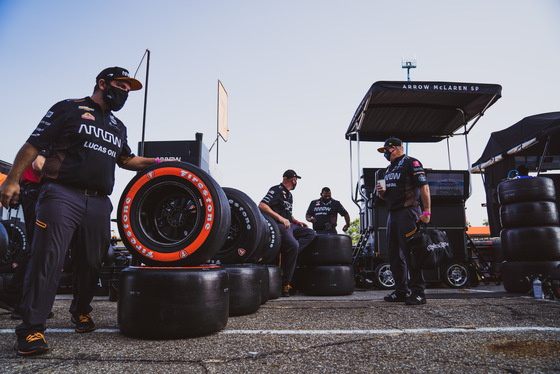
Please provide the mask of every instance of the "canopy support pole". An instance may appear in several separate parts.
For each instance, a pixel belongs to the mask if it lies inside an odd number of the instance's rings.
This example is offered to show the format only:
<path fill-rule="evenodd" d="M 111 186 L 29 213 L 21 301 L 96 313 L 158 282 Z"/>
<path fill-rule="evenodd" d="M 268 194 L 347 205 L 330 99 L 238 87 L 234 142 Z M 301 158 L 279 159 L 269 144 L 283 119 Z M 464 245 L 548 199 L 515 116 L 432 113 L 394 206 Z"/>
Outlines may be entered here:
<path fill-rule="evenodd" d="M 449 170 L 453 170 L 452 169 L 450 154 L 450 150 L 449 137 L 446 137 L 447 148 L 448 158 Z"/>
<path fill-rule="evenodd" d="M 537 172 L 537 177 L 539 176 L 544 158 L 547 152 L 548 147 L 551 137 L 551 135 L 549 135 L 546 142 L 539 164 Z"/>

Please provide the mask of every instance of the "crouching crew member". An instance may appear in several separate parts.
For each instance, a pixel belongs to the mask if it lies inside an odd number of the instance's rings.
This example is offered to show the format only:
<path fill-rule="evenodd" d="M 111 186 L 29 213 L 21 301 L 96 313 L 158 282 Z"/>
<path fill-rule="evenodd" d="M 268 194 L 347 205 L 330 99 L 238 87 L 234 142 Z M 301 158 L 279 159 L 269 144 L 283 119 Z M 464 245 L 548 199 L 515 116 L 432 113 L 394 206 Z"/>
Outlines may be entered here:
<path fill-rule="evenodd" d="M 306 219 L 313 224 L 313 229 L 319 234 L 337 234 L 336 228 L 337 224 L 337 213 L 344 217 L 346 223 L 342 229 L 345 233 L 348 229 L 350 224 L 350 219 L 349 215 L 340 202 L 331 198 L 331 191 L 329 187 L 324 187 L 321 192 L 321 198 L 316 200 L 311 201 L 306 214 Z"/>
<path fill-rule="evenodd" d="M 387 230 L 387 245 L 391 271 L 395 281 L 396 289 L 393 293 L 385 297 L 384 301 L 395 302 L 403 302 L 407 305 L 417 305 L 426 303 L 425 294 L 425 281 L 421 269 L 411 269 L 410 264 L 410 253 L 406 249 L 406 239 L 415 232 L 418 220 L 428 224 L 430 220 L 431 203 L 428 184 L 422 164 L 416 159 L 405 155 L 401 140 L 396 138 L 388 138 L 383 147 L 378 149 L 390 163 L 385 173 L 385 190 L 378 182 L 376 189 L 379 197 L 385 200 L 388 209 Z M 419 190 L 423 209 L 419 207 L 418 200 Z"/>
<path fill-rule="evenodd" d="M 296 266 L 298 254 L 315 238 L 316 234 L 312 229 L 308 228 L 306 224 L 295 219 L 292 214 L 293 199 L 290 191 L 294 189 L 297 185 L 297 180 L 301 178 L 294 170 L 288 169 L 283 175 L 283 179 L 281 184 L 271 187 L 266 195 L 259 204 L 260 211 L 271 216 L 279 223 L 279 228 L 282 239 L 280 251 L 281 255 L 281 262 L 283 289 L 282 296 L 286 297 L 290 296 L 291 282 Z"/>
<path fill-rule="evenodd" d="M 41 181 L 42 185 L 36 207 L 36 220 L 31 255 L 24 281 L 24 289 L 21 303 L 22 323 L 16 327 L 17 341 L 15 348 L 20 356 L 42 353 L 49 349 L 43 334 L 46 328 L 46 319 L 53 305 L 66 253 L 70 246 L 73 250 L 73 299 L 70 306 L 71 320 L 78 334 L 95 330 L 95 325 L 89 313 L 103 255 L 110 246 L 110 215 L 112 207 L 109 197 L 113 189 L 115 165 L 128 170 L 138 171 L 160 160 L 135 156 L 128 145 L 126 126 L 111 112 L 120 110 L 124 105 L 130 91 L 142 89 L 142 83 L 130 77 L 127 70 L 119 67 L 112 67 L 104 70 L 98 75 L 92 96 L 77 100 L 71 99 L 59 102 L 50 109 L 17 154 L 10 173 L 0 188 L 1 203 L 5 206 L 18 201 L 20 191 L 19 180 L 22 174 L 42 150 L 49 150 L 43 169 Z"/>

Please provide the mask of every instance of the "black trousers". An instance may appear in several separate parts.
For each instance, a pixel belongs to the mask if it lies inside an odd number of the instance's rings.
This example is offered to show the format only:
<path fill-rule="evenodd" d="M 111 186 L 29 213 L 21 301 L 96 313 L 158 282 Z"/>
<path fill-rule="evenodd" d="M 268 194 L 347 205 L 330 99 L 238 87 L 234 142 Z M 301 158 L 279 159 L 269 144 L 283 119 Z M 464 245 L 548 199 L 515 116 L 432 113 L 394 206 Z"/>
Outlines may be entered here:
<path fill-rule="evenodd" d="M 17 306 L 21 300 L 21 296 L 23 291 L 23 285 L 26 271 L 30 256 L 31 248 L 31 244 L 35 222 L 35 212 L 36 204 L 41 185 L 37 183 L 29 183 L 21 186 L 21 191 L 19 201 L 22 207 L 25 224 L 27 245 L 26 250 L 21 252 L 16 259 L 18 265 L 10 282 L 6 285 L 4 289 L 7 294 L 16 301 Z M 19 307 L 16 306 L 16 310 L 15 311 L 19 313 Z"/>
<path fill-rule="evenodd" d="M 300 226 L 295 224 L 291 224 L 290 228 L 287 230 L 283 224 L 279 223 L 279 229 L 282 236 L 280 252 L 281 254 L 281 259 L 282 279 L 283 285 L 290 285 L 296 266 L 298 254 L 315 238 L 316 234 L 313 229 Z"/>
<path fill-rule="evenodd" d="M 387 223 L 387 242 L 391 272 L 395 281 L 396 287 L 396 292 L 400 294 L 405 294 L 411 291 L 414 293 L 424 294 L 426 286 L 422 271 L 419 269 L 414 270 L 410 268 L 410 252 L 406 250 L 406 236 L 416 229 L 416 223 L 421 213 L 420 207 L 408 207 L 389 212 Z"/>
<path fill-rule="evenodd" d="M 23 293 L 20 305 L 22 316 L 22 322 L 16 329 L 17 335 L 24 336 L 32 332 L 43 332 L 46 328 L 46 319 L 53 305 L 67 249 L 72 247 L 73 285 L 73 298 L 70 308 L 70 313 L 87 314 L 92 310 L 91 304 L 99 274 L 102 257 L 108 250 L 110 243 L 110 215 L 112 208 L 109 198 L 105 196 L 90 197 L 85 195 L 83 191 L 54 183 L 47 183 L 42 186 L 36 209 L 36 225 L 32 242 L 31 256 L 25 276 Z"/>

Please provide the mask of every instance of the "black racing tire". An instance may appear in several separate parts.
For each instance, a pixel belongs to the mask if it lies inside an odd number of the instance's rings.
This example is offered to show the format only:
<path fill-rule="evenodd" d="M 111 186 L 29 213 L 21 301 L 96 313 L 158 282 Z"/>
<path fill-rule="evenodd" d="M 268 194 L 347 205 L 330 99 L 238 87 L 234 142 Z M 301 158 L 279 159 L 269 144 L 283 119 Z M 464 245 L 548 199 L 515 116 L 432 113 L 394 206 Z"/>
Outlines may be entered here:
<path fill-rule="evenodd" d="M 500 219 L 503 228 L 509 228 L 533 226 L 556 226 L 559 222 L 558 210 L 556 203 L 548 201 L 532 201 L 530 202 L 521 202 L 504 205 L 500 207 Z"/>
<path fill-rule="evenodd" d="M 470 272 L 468 265 L 462 262 L 453 261 L 448 263 L 442 267 L 443 273 L 443 280 L 445 284 L 452 288 L 463 288 L 469 285 Z"/>
<path fill-rule="evenodd" d="M 546 177 L 530 177 L 526 178 L 513 179 L 502 182 L 497 186 L 499 205 L 504 205 L 518 202 L 537 201 L 556 201 L 556 194 L 553 180 Z"/>
<path fill-rule="evenodd" d="M 28 247 L 28 243 L 24 223 L 20 221 L 6 220 L 1 220 L 0 230 L 5 234 L 0 234 L 0 259 L 0 273 L 13 273 L 18 266 L 20 261 L 25 261 L 26 251 L 30 250 Z"/>
<path fill-rule="evenodd" d="M 269 274 L 269 300 L 277 299 L 281 296 L 282 290 L 282 282 L 281 269 L 276 265 L 265 265 L 268 270 Z"/>
<path fill-rule="evenodd" d="M 229 316 L 237 316 L 255 313 L 261 307 L 262 287 L 260 280 L 262 277 L 262 272 L 253 264 L 226 264 L 222 266 L 227 272 L 229 280 Z"/>
<path fill-rule="evenodd" d="M 191 164 L 175 161 L 169 161 L 155 164 L 141 171 L 129 182 L 120 199 L 117 214 L 117 223 L 122 241 L 137 262 L 155 266 L 196 266 L 211 259 L 224 244 L 230 227 L 231 213 L 226 195 L 214 179 L 200 168 Z"/>
<path fill-rule="evenodd" d="M 231 223 L 225 243 L 212 258 L 212 262 L 224 264 L 237 264 L 251 262 L 256 262 L 260 257 L 259 248 L 262 242 L 265 229 L 263 220 L 257 205 L 250 197 L 241 191 L 233 188 L 224 187 L 223 189 L 227 197 L 229 206 L 231 213 Z"/>
<path fill-rule="evenodd" d="M 281 241 L 281 236 L 279 228 L 277 223 L 270 215 L 264 214 L 262 216 L 266 223 L 265 230 L 266 235 L 261 254 L 261 259 L 260 263 L 265 264 L 275 264 L 277 260 L 280 251 Z"/>
<path fill-rule="evenodd" d="M 266 303 L 270 297 L 270 276 L 268 268 L 265 265 L 257 264 L 255 266 L 259 274 L 259 282 L 261 289 L 261 305 Z"/>
<path fill-rule="evenodd" d="M 560 261 L 519 261 L 513 262 L 507 261 L 502 264 L 501 271 L 501 275 L 504 287 L 507 292 L 527 294 L 532 290 L 532 278 L 539 275 L 543 277 L 548 277 L 554 268 L 560 265 Z"/>
<path fill-rule="evenodd" d="M 150 339 L 174 339 L 206 335 L 222 330 L 227 325 L 229 310 L 228 276 L 226 270 L 216 266 L 210 265 L 198 267 L 167 267 L 163 268 L 153 267 L 130 267 L 123 270 L 120 275 L 117 311 L 117 319 L 120 330 L 124 335 Z"/>
<path fill-rule="evenodd" d="M 347 265 L 352 264 L 353 256 L 352 241 L 350 236 L 341 234 L 335 234 L 331 235 L 317 235 L 310 245 L 303 249 L 298 258 L 300 265 Z"/>
<path fill-rule="evenodd" d="M 502 247 L 503 257 L 505 261 L 560 261 L 560 227 L 556 226 L 542 226 L 538 227 L 521 227 L 502 230 L 500 234 Z"/>
<path fill-rule="evenodd" d="M 383 262 L 375 267 L 374 272 L 374 276 L 373 280 L 376 287 L 383 290 L 394 289 L 395 287 L 395 281 L 391 271 L 389 262 Z"/>
<path fill-rule="evenodd" d="M 12 255 L 10 249 L 10 239 L 8 239 L 8 232 L 4 226 L 5 225 L 0 225 L 0 266 L 5 265 L 9 263 L 12 257 Z"/>
<path fill-rule="evenodd" d="M 298 285 L 299 290 L 308 295 L 315 296 L 339 296 L 352 294 L 354 290 L 354 271 L 352 265 L 325 265 L 323 266 L 309 266 L 302 268 L 302 272 L 303 276 L 300 285 Z"/>

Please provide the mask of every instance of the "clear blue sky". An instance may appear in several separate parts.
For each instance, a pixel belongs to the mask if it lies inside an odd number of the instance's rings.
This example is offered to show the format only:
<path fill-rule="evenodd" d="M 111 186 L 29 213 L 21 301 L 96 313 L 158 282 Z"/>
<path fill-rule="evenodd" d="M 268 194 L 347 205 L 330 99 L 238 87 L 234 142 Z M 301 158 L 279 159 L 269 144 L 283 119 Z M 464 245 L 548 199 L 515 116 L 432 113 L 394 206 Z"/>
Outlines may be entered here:
<path fill-rule="evenodd" d="M 351 201 L 349 144 L 343 137 L 358 104 L 372 83 L 381 80 L 406 80 L 406 70 L 401 69 L 401 57 L 417 57 L 418 68 L 411 71 L 412 80 L 493 83 L 503 85 L 503 96 L 476 125 L 469 137 L 471 163 L 480 156 L 492 131 L 502 130 L 528 115 L 560 110 L 560 0 L 384 1 L 156 1 L 0 1 L 0 102 L 2 106 L 2 136 L 0 159 L 10 162 L 49 107 L 59 100 L 91 95 L 97 73 L 107 66 L 122 65 L 134 73 L 146 49 L 151 51 L 146 140 L 192 140 L 196 132 L 204 132 L 204 141 L 209 148 L 215 138 L 217 82 L 220 78 L 229 94 L 229 142 L 219 144 L 219 173 L 214 174 L 222 186 L 242 189 L 258 203 L 269 187 L 280 182 L 284 169 L 293 168 L 303 177 L 294 193 L 294 216 L 302 221 L 310 200 L 317 198 L 323 186 L 330 186 L 335 199 L 339 199 L 355 219 L 359 210 Z M 128 126 L 129 142 L 135 150 L 141 137 L 144 90 L 130 95 L 126 107 L 116 114 Z M 425 167 L 447 169 L 446 144 L 410 145 L 409 154 L 421 160 Z M 485 201 L 481 177 L 474 175 L 473 194 L 467 203 L 467 218 L 474 225 L 481 225 L 487 213 L 479 205 Z M 380 143 L 362 144 L 361 167 L 384 167 L 387 162 L 374 150 Z M 452 139 L 453 168 L 467 169 L 464 138 Z M 119 169 L 112 199 L 114 207 L 133 173 Z M 144 82 L 145 63 L 137 76 Z"/>

